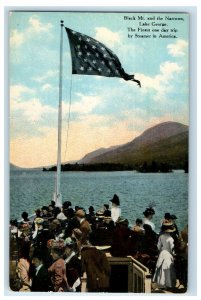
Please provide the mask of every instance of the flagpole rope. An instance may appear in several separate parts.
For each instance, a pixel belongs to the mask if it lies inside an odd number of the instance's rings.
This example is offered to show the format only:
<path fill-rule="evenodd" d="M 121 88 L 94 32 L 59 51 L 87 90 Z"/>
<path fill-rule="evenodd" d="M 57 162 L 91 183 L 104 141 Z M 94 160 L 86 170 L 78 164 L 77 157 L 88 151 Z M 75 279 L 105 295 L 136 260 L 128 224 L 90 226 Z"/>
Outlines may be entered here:
<path fill-rule="evenodd" d="M 70 98 L 69 103 L 68 118 L 67 124 L 66 139 L 65 149 L 64 162 L 66 158 L 66 157 L 68 142 L 69 133 L 70 121 L 71 109 L 72 93 L 72 74 L 71 72 L 70 87 Z"/>

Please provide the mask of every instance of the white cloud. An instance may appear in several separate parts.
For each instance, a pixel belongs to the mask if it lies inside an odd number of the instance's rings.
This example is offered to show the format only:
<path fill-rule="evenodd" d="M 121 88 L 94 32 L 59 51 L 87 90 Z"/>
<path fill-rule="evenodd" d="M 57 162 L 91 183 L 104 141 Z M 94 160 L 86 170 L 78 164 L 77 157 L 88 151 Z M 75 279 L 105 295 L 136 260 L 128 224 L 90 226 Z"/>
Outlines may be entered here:
<path fill-rule="evenodd" d="M 43 75 L 35 77 L 32 77 L 33 80 L 37 82 L 42 82 L 50 78 L 53 78 L 57 76 L 59 72 L 56 70 L 49 70 Z"/>
<path fill-rule="evenodd" d="M 93 109 L 101 103 L 101 97 L 99 96 L 86 96 L 79 93 L 79 94 L 76 95 L 80 98 L 79 101 L 73 103 L 71 107 L 71 111 L 74 112 L 82 114 L 87 114 L 93 111 Z"/>
<path fill-rule="evenodd" d="M 10 106 L 11 112 L 11 116 L 15 114 L 16 112 L 20 112 L 21 116 L 30 122 L 33 122 L 41 120 L 44 116 L 52 114 L 57 114 L 57 109 L 54 108 L 48 105 L 43 105 L 40 101 L 40 99 L 35 98 L 24 101 L 17 101 L 14 99 L 11 100 L 11 104 Z"/>
<path fill-rule="evenodd" d="M 18 30 L 14 30 L 11 32 L 10 39 L 10 46 L 15 46 L 17 47 L 21 45 L 24 41 L 24 34 L 17 31 Z"/>
<path fill-rule="evenodd" d="M 176 63 L 167 61 L 160 65 L 160 73 L 153 77 L 147 76 L 143 74 L 136 74 L 135 78 L 137 78 L 141 81 L 142 87 L 142 93 L 146 93 L 152 90 L 156 91 L 155 92 L 155 96 L 152 98 L 156 101 L 163 101 L 165 98 L 168 92 L 172 90 L 174 86 L 174 79 L 178 74 L 182 72 L 183 68 Z"/>
<path fill-rule="evenodd" d="M 19 100 L 23 94 L 27 93 L 29 94 L 33 94 L 34 92 L 34 90 L 27 87 L 23 85 L 13 85 L 11 86 L 10 87 L 10 98 L 15 100 Z"/>
<path fill-rule="evenodd" d="M 44 116 L 47 116 L 51 114 L 57 114 L 57 109 L 54 108 L 49 105 L 46 105 L 42 104 L 41 100 L 37 98 L 32 98 L 35 93 L 35 91 L 34 90 L 22 85 L 12 85 L 10 88 L 10 103 L 11 117 L 15 115 L 16 112 L 20 113 L 20 114 L 25 120 L 29 120 L 29 122 L 33 122 L 41 120 Z M 46 84 L 42 86 L 42 91 L 47 91 L 52 89 L 52 85 Z"/>
<path fill-rule="evenodd" d="M 49 33 L 52 28 L 53 27 L 51 23 L 47 23 L 45 24 L 41 23 L 38 17 L 34 15 L 35 16 L 30 17 L 28 22 L 29 24 L 29 26 L 23 32 L 19 32 L 19 31 L 15 29 L 11 31 L 10 40 L 10 45 L 13 46 L 18 47 L 22 45 L 27 40 L 32 38 L 34 33 L 40 34 L 41 33 Z"/>
<path fill-rule="evenodd" d="M 116 32 L 114 32 L 105 27 L 97 27 L 95 28 L 96 32 L 95 39 L 103 43 L 107 46 L 111 47 L 115 44 L 118 44 L 120 41 L 121 40 L 120 33 Z"/>
<path fill-rule="evenodd" d="M 163 76 L 167 78 L 171 78 L 170 77 L 174 76 L 175 73 L 178 73 L 182 71 L 182 67 L 181 67 L 176 63 L 167 61 L 160 65 L 160 70 L 162 74 L 162 76 Z"/>
<path fill-rule="evenodd" d="M 167 45 L 168 53 L 173 56 L 176 57 L 180 56 L 184 56 L 186 53 L 186 49 L 187 51 L 188 44 L 185 40 L 179 39 L 175 42 L 177 43 Z"/>
<path fill-rule="evenodd" d="M 30 16 L 29 22 L 30 26 L 29 30 L 31 30 L 38 33 L 43 32 L 47 32 L 53 27 L 51 23 L 43 24 L 42 24 L 37 16 L 32 16 L 31 18 Z"/>
<path fill-rule="evenodd" d="M 47 83 L 48 84 L 44 84 L 42 87 L 42 90 L 45 91 L 49 91 L 53 89 L 52 85 L 51 85 Z"/>

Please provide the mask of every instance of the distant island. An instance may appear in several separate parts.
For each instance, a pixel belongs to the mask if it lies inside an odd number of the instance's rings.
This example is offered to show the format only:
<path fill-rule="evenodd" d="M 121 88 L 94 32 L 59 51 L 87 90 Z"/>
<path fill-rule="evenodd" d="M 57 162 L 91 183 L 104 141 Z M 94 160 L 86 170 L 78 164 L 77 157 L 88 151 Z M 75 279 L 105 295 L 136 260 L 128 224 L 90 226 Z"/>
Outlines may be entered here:
<path fill-rule="evenodd" d="M 146 130 L 139 136 L 134 139 L 130 142 L 120 146 L 116 146 L 108 148 L 101 148 L 87 154 L 79 161 L 75 163 L 67 163 L 61 165 L 61 171 L 120 171 L 133 170 L 144 173 L 151 172 L 161 172 L 165 173 L 174 170 L 183 169 L 187 174 L 188 170 L 188 138 L 189 130 L 188 126 L 177 122 L 163 122 Z M 57 171 L 56 165 L 48 168 L 44 166 L 43 171 Z"/>

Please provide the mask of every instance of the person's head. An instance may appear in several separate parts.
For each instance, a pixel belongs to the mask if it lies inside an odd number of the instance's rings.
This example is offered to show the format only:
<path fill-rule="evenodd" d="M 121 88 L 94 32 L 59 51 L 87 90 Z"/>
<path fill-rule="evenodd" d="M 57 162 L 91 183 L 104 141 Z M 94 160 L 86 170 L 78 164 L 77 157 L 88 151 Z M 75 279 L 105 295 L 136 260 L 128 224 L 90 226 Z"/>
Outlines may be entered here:
<path fill-rule="evenodd" d="M 67 212 L 65 214 L 69 220 L 70 219 L 73 218 L 75 215 L 75 210 L 74 212 L 73 208 L 68 208 Z"/>
<path fill-rule="evenodd" d="M 41 217 L 41 211 L 42 210 L 38 209 L 34 212 L 36 213 L 36 217 Z"/>
<path fill-rule="evenodd" d="M 52 255 L 53 260 L 56 260 L 63 257 L 64 252 L 64 248 L 52 248 L 50 252 L 51 257 Z"/>
<path fill-rule="evenodd" d="M 42 255 L 39 253 L 34 253 L 32 257 L 32 264 L 36 267 L 37 267 L 43 263 Z"/>
<path fill-rule="evenodd" d="M 53 230 L 58 230 L 60 228 L 61 224 L 61 223 L 58 219 L 54 219 L 51 223 L 50 225 L 50 229 Z"/>
<path fill-rule="evenodd" d="M 72 233 L 71 238 L 76 241 L 77 247 L 80 252 L 81 246 L 89 244 L 88 243 L 88 241 L 86 237 L 79 228 L 74 228 L 72 231 Z"/>
<path fill-rule="evenodd" d="M 51 206 L 54 208 L 56 204 L 55 201 L 52 200 L 51 202 Z"/>
<path fill-rule="evenodd" d="M 78 210 L 77 210 L 75 214 L 78 220 L 79 220 L 85 217 L 85 213 L 84 210 L 80 209 Z"/>
<path fill-rule="evenodd" d="M 68 209 L 71 205 L 72 207 L 72 203 L 69 201 L 65 201 L 63 204 L 63 208 L 66 209 Z"/>
<path fill-rule="evenodd" d="M 65 244 L 63 239 L 56 240 L 52 239 L 50 239 L 49 241 L 48 239 L 47 246 L 50 251 L 50 255 L 52 256 L 53 260 L 56 260 L 62 257 L 63 257 L 64 252 L 65 248 Z"/>
<path fill-rule="evenodd" d="M 111 200 L 108 200 L 112 202 L 112 206 L 120 206 L 120 202 L 119 198 L 115 193 L 113 197 Z"/>
<path fill-rule="evenodd" d="M 29 219 L 28 218 L 28 213 L 24 211 L 21 215 L 21 217 L 25 220 Z"/>
<path fill-rule="evenodd" d="M 151 207 L 147 208 L 146 209 L 143 213 L 146 218 L 148 219 L 152 219 L 154 214 L 155 214 L 155 212 L 153 208 Z"/>
<path fill-rule="evenodd" d="M 95 207 L 91 206 L 88 208 L 89 212 L 90 213 L 94 213 L 94 208 Z"/>
<path fill-rule="evenodd" d="M 169 220 L 171 220 L 171 216 L 170 213 L 165 213 L 164 215 L 164 219 Z"/>
<path fill-rule="evenodd" d="M 142 219 L 137 218 L 136 221 L 136 225 L 141 226 L 143 223 Z"/>
<path fill-rule="evenodd" d="M 109 205 L 108 204 L 104 204 L 104 209 L 108 210 L 109 209 Z"/>
<path fill-rule="evenodd" d="M 17 219 L 11 219 L 10 221 L 10 225 L 13 226 L 17 227 L 18 226 L 18 222 Z"/>
<path fill-rule="evenodd" d="M 176 229 L 173 222 L 170 220 L 165 220 L 162 224 L 161 228 L 161 232 L 164 233 L 171 233 L 175 232 Z"/>

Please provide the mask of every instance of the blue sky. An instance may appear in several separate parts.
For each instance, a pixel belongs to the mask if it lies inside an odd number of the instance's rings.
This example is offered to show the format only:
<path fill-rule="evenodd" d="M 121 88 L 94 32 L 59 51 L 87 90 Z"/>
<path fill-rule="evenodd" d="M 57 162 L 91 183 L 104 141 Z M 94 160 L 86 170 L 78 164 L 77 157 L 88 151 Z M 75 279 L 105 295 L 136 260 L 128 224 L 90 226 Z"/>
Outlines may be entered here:
<path fill-rule="evenodd" d="M 64 30 L 63 85 L 63 120 L 62 161 L 78 160 L 87 153 L 101 147 L 108 147 L 125 143 L 131 140 L 148 128 L 164 121 L 174 121 L 188 124 L 189 103 L 188 76 L 188 14 L 93 13 L 13 12 L 9 15 L 10 53 L 9 75 L 10 83 L 10 161 L 18 166 L 31 167 L 50 165 L 56 163 L 57 131 L 57 119 L 59 68 L 60 20 L 64 20 L 65 26 L 99 40 L 114 52 L 118 57 L 123 67 L 128 74 L 135 74 L 135 77 L 141 80 L 142 86 L 141 90 L 134 82 L 127 82 L 119 78 L 111 78 L 96 76 L 89 76 L 71 75 L 71 56 L 67 36 Z M 181 17 L 184 21 L 165 21 L 164 29 L 174 29 L 178 30 L 176 39 L 170 38 L 128 38 L 128 27 L 138 30 L 139 21 L 129 20 L 124 20 L 124 15 L 129 16 L 156 17 L 160 16 Z M 66 134 L 67 130 L 70 93 L 71 86 L 71 113 L 67 152 L 65 157 Z M 155 20 L 150 26 L 140 26 L 151 30 L 164 27 L 155 24 L 160 22 Z"/>

